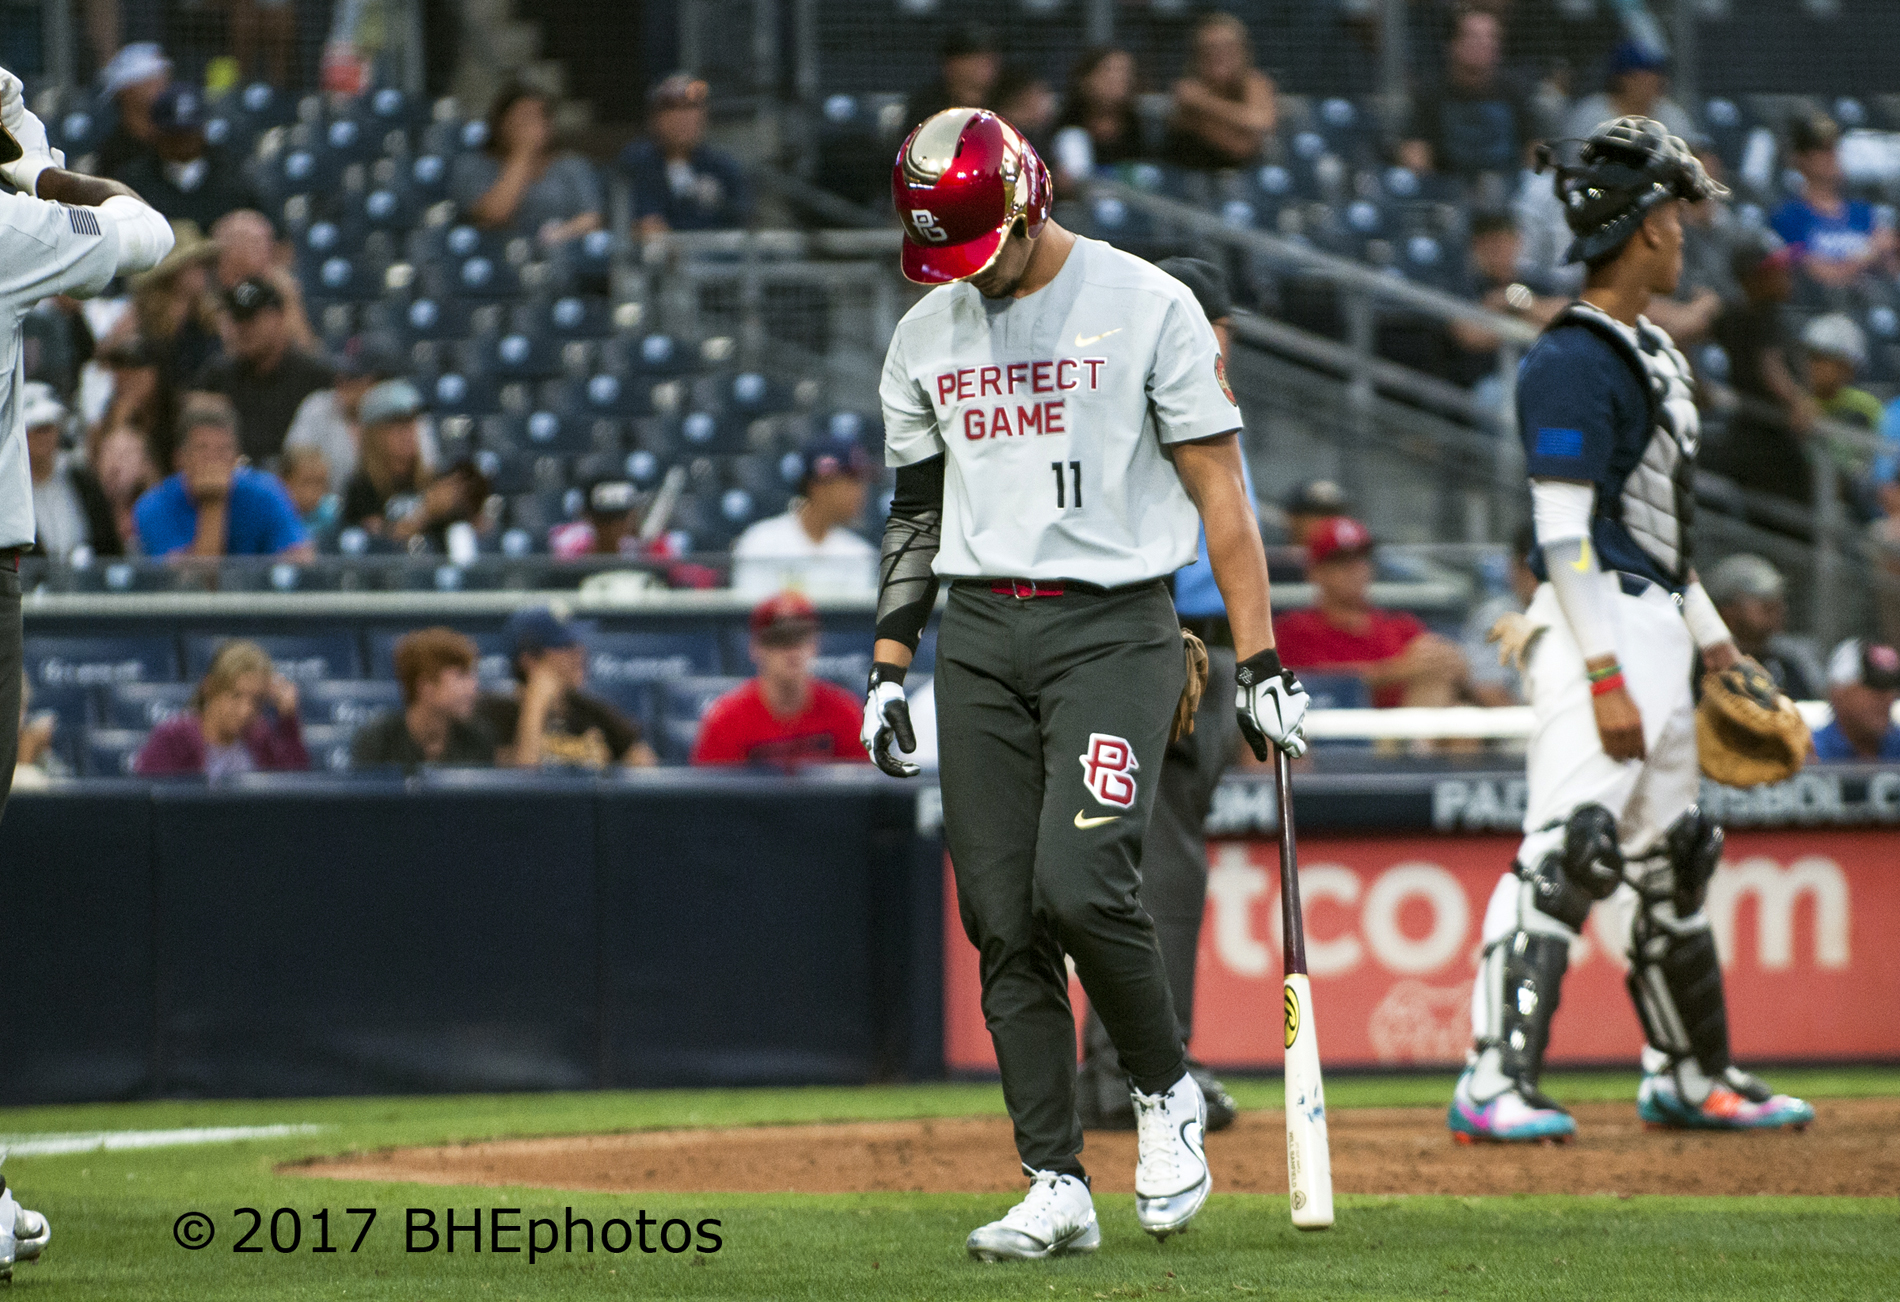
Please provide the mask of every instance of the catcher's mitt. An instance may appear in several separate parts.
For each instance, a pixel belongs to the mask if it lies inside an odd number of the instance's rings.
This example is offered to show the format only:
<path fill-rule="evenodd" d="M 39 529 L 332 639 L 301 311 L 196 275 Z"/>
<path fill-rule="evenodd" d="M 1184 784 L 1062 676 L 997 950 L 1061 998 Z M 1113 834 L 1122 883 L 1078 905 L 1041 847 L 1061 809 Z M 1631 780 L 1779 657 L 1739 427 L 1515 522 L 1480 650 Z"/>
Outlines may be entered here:
<path fill-rule="evenodd" d="M 1712 780 L 1732 787 L 1750 787 L 1787 780 L 1800 770 L 1810 748 L 1810 730 L 1792 701 L 1780 692 L 1772 679 L 1756 661 L 1746 657 L 1727 669 L 1703 675 L 1702 698 L 1697 710 L 1697 738 L 1701 772 Z"/>
<path fill-rule="evenodd" d="M 1194 730 L 1196 712 L 1205 690 L 1209 674 L 1209 658 L 1203 640 L 1187 629 L 1181 629 L 1186 668 L 1186 678 L 1174 712 L 1170 737 L 1171 742 L 1191 734 Z"/>

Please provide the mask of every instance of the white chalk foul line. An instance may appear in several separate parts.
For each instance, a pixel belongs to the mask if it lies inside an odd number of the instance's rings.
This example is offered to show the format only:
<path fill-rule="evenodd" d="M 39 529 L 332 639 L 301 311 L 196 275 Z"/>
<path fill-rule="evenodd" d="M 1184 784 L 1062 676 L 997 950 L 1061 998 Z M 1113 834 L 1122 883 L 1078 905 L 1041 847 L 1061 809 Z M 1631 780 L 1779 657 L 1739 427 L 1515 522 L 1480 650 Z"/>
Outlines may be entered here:
<path fill-rule="evenodd" d="M 65 1155 L 95 1151 L 112 1151 L 223 1143 L 259 1139 L 271 1139 L 318 1133 L 328 1128 L 315 1124 L 278 1124 L 262 1126 L 242 1126 L 7 1135 L 0 1135 L 0 1153 L 9 1156 Z"/>

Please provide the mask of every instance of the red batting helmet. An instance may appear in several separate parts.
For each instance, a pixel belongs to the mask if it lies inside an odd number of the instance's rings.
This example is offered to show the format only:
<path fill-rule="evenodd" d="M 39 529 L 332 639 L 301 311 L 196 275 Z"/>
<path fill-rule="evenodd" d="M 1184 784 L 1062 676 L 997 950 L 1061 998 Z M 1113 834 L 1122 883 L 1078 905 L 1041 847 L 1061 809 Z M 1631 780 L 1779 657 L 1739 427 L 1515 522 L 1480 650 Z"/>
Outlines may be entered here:
<path fill-rule="evenodd" d="M 906 231 L 901 264 L 906 278 L 921 284 L 941 284 L 973 277 L 990 265 L 1017 219 L 1024 219 L 1027 236 L 1038 237 L 1048 216 L 1052 189 L 1047 168 L 1028 142 L 1004 120 L 984 109 L 952 108 L 937 113 L 913 130 L 902 146 L 893 169 L 893 202 Z"/>

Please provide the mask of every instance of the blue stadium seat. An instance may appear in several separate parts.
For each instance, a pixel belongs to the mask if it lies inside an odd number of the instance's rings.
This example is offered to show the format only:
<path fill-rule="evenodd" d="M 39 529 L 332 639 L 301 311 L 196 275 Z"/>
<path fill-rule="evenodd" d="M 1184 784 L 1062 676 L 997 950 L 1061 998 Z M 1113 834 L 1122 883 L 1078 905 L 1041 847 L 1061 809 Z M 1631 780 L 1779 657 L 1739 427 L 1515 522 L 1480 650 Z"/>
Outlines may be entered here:
<path fill-rule="evenodd" d="M 98 149 L 113 129 L 117 114 L 107 108 L 95 109 L 89 106 L 74 106 L 70 111 L 55 115 L 47 124 L 50 143 L 64 152 L 75 167 L 81 157 Z"/>
<path fill-rule="evenodd" d="M 717 699 L 741 685 L 746 679 L 735 677 L 696 677 L 669 679 L 664 682 L 661 701 L 661 731 L 656 740 L 663 757 L 670 762 L 685 762 L 697 732 L 699 720 Z"/>
<path fill-rule="evenodd" d="M 589 690 L 608 702 L 639 726 L 643 736 L 651 742 L 654 737 L 659 714 L 659 703 L 662 690 L 659 681 L 627 679 L 608 682 L 590 682 Z"/>
<path fill-rule="evenodd" d="M 36 692 L 43 687 L 81 686 L 92 687 L 134 682 L 174 682 L 180 677 L 176 644 L 170 636 L 26 637 L 24 645 L 24 665 Z"/>
<path fill-rule="evenodd" d="M 561 374 L 561 362 L 558 348 L 550 338 L 536 334 L 510 332 L 481 342 L 480 367 L 502 382 L 533 381 L 552 378 Z"/>
<path fill-rule="evenodd" d="M 752 497 L 755 507 L 754 518 L 761 518 L 782 512 L 790 499 L 792 490 L 782 477 L 776 458 L 761 453 L 737 457 L 731 466 L 733 483 L 738 488 L 745 490 Z"/>
<path fill-rule="evenodd" d="M 722 385 L 722 397 L 729 410 L 750 417 L 788 411 L 794 406 L 791 386 L 771 379 L 758 372 L 749 371 L 737 374 Z"/>
<path fill-rule="evenodd" d="M 566 283 L 591 293 L 607 293 L 610 283 L 615 243 L 613 232 L 599 229 L 568 241 L 556 248 L 552 260 L 556 273 Z"/>
<path fill-rule="evenodd" d="M 498 388 L 494 381 L 484 376 L 471 376 L 451 372 L 438 377 L 433 387 L 431 408 L 438 415 L 460 415 L 479 416 L 495 414 L 501 410 Z"/>
<path fill-rule="evenodd" d="M 534 458 L 525 451 L 503 452 L 485 448 L 476 453 L 476 466 L 488 481 L 493 492 L 508 496 L 530 492 L 534 484 Z"/>
<path fill-rule="evenodd" d="M 360 257 L 330 256 L 316 263 L 300 263 L 300 277 L 313 304 L 320 305 L 334 303 L 351 304 L 373 302 L 383 293 L 383 276 Z"/>
<path fill-rule="evenodd" d="M 450 164 L 446 158 L 437 153 L 424 153 L 413 159 L 408 168 L 408 180 L 419 202 L 426 205 L 446 199 L 450 174 Z"/>
<path fill-rule="evenodd" d="M 365 680 L 349 679 L 313 682 L 303 685 L 300 696 L 301 715 L 308 724 L 354 728 L 369 722 L 382 712 L 403 707 L 399 684 L 390 680 Z"/>
<path fill-rule="evenodd" d="M 36 683 L 32 686 L 29 712 L 35 714 L 50 711 L 56 716 L 56 738 L 71 738 L 94 721 L 95 711 L 94 692 L 91 687 L 76 683 L 45 685 Z"/>
<path fill-rule="evenodd" d="M 146 730 L 93 728 L 88 730 L 81 753 L 81 775 L 89 777 L 123 777 L 132 774 L 134 761 L 147 736 Z"/>
<path fill-rule="evenodd" d="M 472 318 L 476 305 L 462 299 L 426 297 L 417 298 L 402 306 L 396 328 L 410 341 L 457 341 L 469 338 L 474 330 Z"/>
<path fill-rule="evenodd" d="M 603 690 L 610 684 L 622 682 L 651 682 L 717 674 L 721 667 L 717 634 L 709 630 L 701 632 L 593 632 L 587 639 L 588 681 Z"/>
<path fill-rule="evenodd" d="M 706 411 L 694 411 L 669 424 L 669 432 L 680 449 L 694 455 L 736 455 L 745 452 L 745 423 L 742 418 L 722 417 Z"/>
<path fill-rule="evenodd" d="M 699 729 L 697 720 L 665 717 L 660 720 L 653 741 L 663 763 L 673 765 L 682 765 L 688 763 Z"/>
<path fill-rule="evenodd" d="M 414 193 L 403 186 L 380 186 L 350 198 L 345 211 L 345 225 L 355 230 L 405 233 L 412 228 L 420 218 L 419 204 Z"/>
<path fill-rule="evenodd" d="M 536 311 L 537 326 L 551 337 L 563 340 L 607 338 L 613 333 L 612 308 L 608 298 L 591 295 L 566 295 L 554 300 Z"/>
<path fill-rule="evenodd" d="M 1370 708 L 1372 703 L 1371 695 L 1363 680 L 1353 675 L 1310 673 L 1302 671 L 1299 676 L 1309 695 L 1311 709 L 1357 709 Z"/>
<path fill-rule="evenodd" d="M 591 418 L 581 415 L 565 417 L 551 410 L 538 410 L 528 415 L 505 418 L 509 442 L 517 450 L 538 455 L 578 456 L 595 451 Z"/>
<path fill-rule="evenodd" d="M 106 728 L 146 731 L 188 710 L 196 687 L 195 683 L 123 683 L 105 689 L 105 707 L 101 718 Z"/>
<path fill-rule="evenodd" d="M 343 772 L 351 769 L 351 746 L 355 730 L 355 726 L 334 726 L 317 725 L 303 727 L 302 735 L 312 772 Z"/>
<path fill-rule="evenodd" d="M 332 679 L 355 679 L 361 672 L 359 644 L 353 632 L 337 631 L 302 635 L 265 635 L 246 638 L 262 647 L 271 657 L 279 673 L 300 685 Z M 206 673 L 218 648 L 231 639 L 226 635 L 190 634 L 185 637 L 186 678 L 194 683 Z"/>
<path fill-rule="evenodd" d="M 1330 97 L 1315 105 L 1312 124 L 1325 142 L 1328 151 L 1355 166 L 1371 162 L 1376 153 L 1378 140 L 1377 122 L 1372 112 L 1343 97 Z"/>
<path fill-rule="evenodd" d="M 474 632 L 460 629 L 476 644 L 478 655 L 477 673 L 485 687 L 512 682 L 512 671 L 500 631 Z M 393 682 L 395 678 L 393 654 L 395 646 L 402 636 L 420 626 L 419 621 L 416 625 L 397 628 L 370 629 L 367 634 L 370 657 L 369 669 L 373 678 Z"/>
<path fill-rule="evenodd" d="M 855 692 L 863 692 L 868 677 L 871 661 L 872 638 L 863 630 L 828 630 L 821 632 L 818 653 L 813 665 L 813 674 Z"/>
<path fill-rule="evenodd" d="M 586 410 L 596 415 L 623 418 L 647 416 L 652 412 L 651 397 L 652 381 L 646 377 L 625 377 L 608 372 L 603 372 L 588 378 L 583 390 Z"/>
<path fill-rule="evenodd" d="M 651 376 L 670 376 L 691 373 L 699 368 L 699 350 L 688 341 L 671 335 L 655 333 L 616 343 L 629 368 Z"/>
<path fill-rule="evenodd" d="M 461 261 L 452 267 L 452 282 L 457 293 L 465 297 L 490 300 L 512 298 L 522 293 L 522 286 L 518 269 L 506 261 L 482 253 Z"/>

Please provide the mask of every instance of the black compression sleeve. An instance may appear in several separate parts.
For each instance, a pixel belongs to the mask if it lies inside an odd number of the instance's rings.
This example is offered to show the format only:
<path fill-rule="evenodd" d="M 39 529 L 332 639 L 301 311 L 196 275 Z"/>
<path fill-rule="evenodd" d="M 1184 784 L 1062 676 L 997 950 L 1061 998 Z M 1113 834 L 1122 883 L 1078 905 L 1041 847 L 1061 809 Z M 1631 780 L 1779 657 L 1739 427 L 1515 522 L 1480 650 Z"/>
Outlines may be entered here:
<path fill-rule="evenodd" d="M 945 460 L 941 455 L 897 469 L 895 494 L 883 537 L 876 631 L 876 638 L 895 640 L 914 650 L 933 608 L 939 585 L 932 567 L 940 546 Z"/>

